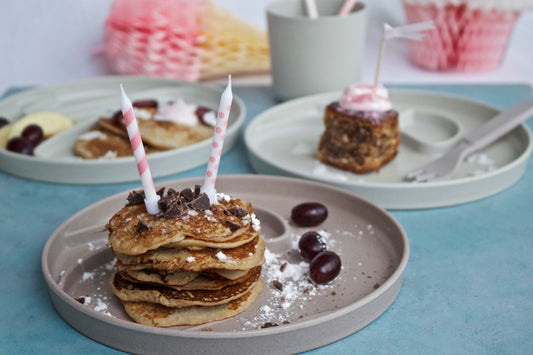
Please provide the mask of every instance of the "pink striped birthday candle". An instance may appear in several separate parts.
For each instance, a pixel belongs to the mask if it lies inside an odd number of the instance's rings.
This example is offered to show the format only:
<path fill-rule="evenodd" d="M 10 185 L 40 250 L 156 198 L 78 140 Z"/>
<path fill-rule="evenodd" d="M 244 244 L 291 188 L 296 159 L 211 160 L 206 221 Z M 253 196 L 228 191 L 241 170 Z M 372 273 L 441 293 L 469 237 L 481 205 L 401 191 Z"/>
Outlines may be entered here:
<path fill-rule="evenodd" d="M 145 194 L 145 198 L 144 200 L 147 211 L 151 214 L 159 214 L 158 201 L 161 197 L 156 193 L 151 173 L 146 156 L 139 129 L 133 110 L 132 102 L 127 96 L 121 83 L 120 87 L 122 96 L 122 111 L 128 134 L 142 184 Z"/>
<path fill-rule="evenodd" d="M 216 202 L 215 193 L 216 195 L 215 185 L 219 164 L 222 152 L 222 148 L 224 140 L 230 112 L 232 100 L 231 79 L 231 75 L 228 76 L 228 84 L 221 96 L 214 134 L 213 135 L 211 152 L 207 166 L 207 169 L 203 185 L 201 191 L 206 193 L 208 195 L 211 204 Z"/>

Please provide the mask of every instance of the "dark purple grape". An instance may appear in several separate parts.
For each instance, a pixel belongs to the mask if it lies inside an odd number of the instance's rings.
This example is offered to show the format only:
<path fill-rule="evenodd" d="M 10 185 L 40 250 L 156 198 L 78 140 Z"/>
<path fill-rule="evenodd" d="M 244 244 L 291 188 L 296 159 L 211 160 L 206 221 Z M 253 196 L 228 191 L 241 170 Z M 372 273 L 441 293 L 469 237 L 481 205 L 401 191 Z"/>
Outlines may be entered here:
<path fill-rule="evenodd" d="M 294 207 L 291 212 L 291 218 L 295 224 L 299 226 L 310 227 L 318 225 L 324 221 L 327 218 L 328 214 L 327 208 L 322 204 L 317 202 L 305 202 Z"/>
<path fill-rule="evenodd" d="M 22 130 L 21 136 L 31 143 L 33 147 L 35 147 L 42 142 L 43 138 L 44 138 L 44 134 L 43 130 L 39 125 L 31 124 L 24 128 L 23 132 Z"/>
<path fill-rule="evenodd" d="M 305 261 L 310 261 L 319 253 L 326 250 L 326 245 L 322 239 L 319 233 L 312 231 L 308 231 L 302 235 L 300 239 L 298 244 L 301 255 Z"/>
<path fill-rule="evenodd" d="M 9 140 L 7 144 L 6 149 L 13 152 L 29 155 L 33 155 L 33 149 L 34 149 L 32 145 L 29 141 L 22 137 L 14 137 Z"/>
<path fill-rule="evenodd" d="M 123 124 L 124 121 L 122 112 L 121 110 L 117 110 L 113 115 L 111 120 L 112 124 L 117 125 L 119 126 Z"/>
<path fill-rule="evenodd" d="M 10 121 L 3 117 L 0 117 L 0 128 L 8 124 L 9 124 Z"/>
<path fill-rule="evenodd" d="M 337 277 L 340 272 L 341 268 L 341 261 L 339 257 L 336 253 L 329 251 L 322 251 L 313 258 L 310 263 L 310 277 L 315 283 L 320 284 L 325 284 L 330 282 Z"/>
<path fill-rule="evenodd" d="M 158 103 L 156 100 L 148 99 L 146 100 L 138 100 L 133 102 L 132 105 L 133 107 L 138 108 L 152 108 L 157 109 L 158 107 Z"/>

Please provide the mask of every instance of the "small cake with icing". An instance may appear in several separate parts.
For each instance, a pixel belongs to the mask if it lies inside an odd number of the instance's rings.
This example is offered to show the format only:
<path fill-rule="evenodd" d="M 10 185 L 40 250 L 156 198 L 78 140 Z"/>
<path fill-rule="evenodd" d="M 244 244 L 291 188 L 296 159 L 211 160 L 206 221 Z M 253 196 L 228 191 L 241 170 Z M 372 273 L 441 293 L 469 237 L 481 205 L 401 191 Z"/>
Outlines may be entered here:
<path fill-rule="evenodd" d="M 392 109 L 387 89 L 381 84 L 375 88 L 372 84 L 359 84 L 351 84 L 344 92 L 340 100 L 329 104 L 325 109 L 324 120 L 325 130 L 320 139 L 318 149 L 318 159 L 323 163 L 356 173 L 365 173 L 379 169 L 393 159 L 397 155 L 400 138 L 398 119 L 398 112 Z"/>

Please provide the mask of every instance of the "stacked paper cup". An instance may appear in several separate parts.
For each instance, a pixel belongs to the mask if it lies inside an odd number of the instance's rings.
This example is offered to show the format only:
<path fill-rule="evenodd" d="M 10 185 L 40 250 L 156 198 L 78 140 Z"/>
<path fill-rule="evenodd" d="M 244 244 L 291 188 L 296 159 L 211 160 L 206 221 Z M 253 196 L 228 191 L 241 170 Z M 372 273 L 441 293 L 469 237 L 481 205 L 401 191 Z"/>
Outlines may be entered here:
<path fill-rule="evenodd" d="M 233 75 L 268 72 L 270 65 L 266 31 L 261 31 L 207 0 L 114 0 L 105 24 L 104 51 L 111 68 L 115 73 L 128 75 L 133 74 L 172 78 L 193 81 L 226 76 L 229 72 Z"/>
<path fill-rule="evenodd" d="M 409 24 L 433 19 L 436 28 L 432 31 L 428 31 L 423 41 L 410 41 L 409 54 L 410 60 L 418 66 L 431 70 L 450 70 L 462 72 L 475 72 L 488 71 L 498 68 L 503 58 L 514 26 L 522 11 L 533 7 L 533 0 L 402 0 Z"/>

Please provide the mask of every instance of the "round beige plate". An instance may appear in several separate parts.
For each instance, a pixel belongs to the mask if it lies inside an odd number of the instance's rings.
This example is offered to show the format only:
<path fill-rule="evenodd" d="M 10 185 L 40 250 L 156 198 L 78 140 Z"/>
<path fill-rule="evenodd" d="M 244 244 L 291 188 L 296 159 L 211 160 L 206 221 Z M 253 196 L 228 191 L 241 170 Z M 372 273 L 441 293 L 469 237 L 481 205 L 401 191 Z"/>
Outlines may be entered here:
<path fill-rule="evenodd" d="M 191 327 L 157 328 L 133 323 L 125 313 L 121 304 L 109 289 L 109 279 L 113 269 L 113 255 L 106 245 L 107 233 L 103 231 L 106 222 L 125 202 L 128 191 L 107 198 L 84 209 L 64 222 L 52 235 L 45 246 L 42 255 L 42 267 L 52 301 L 58 312 L 71 326 L 91 338 L 106 345 L 131 353 L 147 353 L 157 349 L 158 353 L 203 353 L 225 354 L 248 353 L 296 353 L 329 344 L 355 332 L 367 325 L 383 313 L 395 299 L 401 287 L 403 274 L 408 258 L 408 240 L 402 228 L 387 212 L 368 202 L 343 191 L 323 184 L 291 178 L 256 175 L 228 175 L 217 178 L 217 190 L 253 203 L 260 221 L 268 250 L 262 276 L 265 287 L 258 300 L 242 314 L 222 321 Z M 327 206 L 330 215 L 320 226 L 313 228 L 324 236 L 328 249 L 338 253 L 342 262 L 342 272 L 331 284 L 319 286 L 314 285 L 307 280 L 308 266 L 300 258 L 295 248 L 301 233 L 312 229 L 296 227 L 289 221 L 290 211 L 297 204 L 306 201 L 318 201 Z M 189 178 L 166 182 L 164 186 L 179 189 L 201 183 L 202 178 Z M 283 284 L 282 292 L 273 285 L 274 278 Z M 81 296 L 85 298 L 84 305 L 77 301 Z M 287 262 L 283 273 L 279 269 Z"/>

